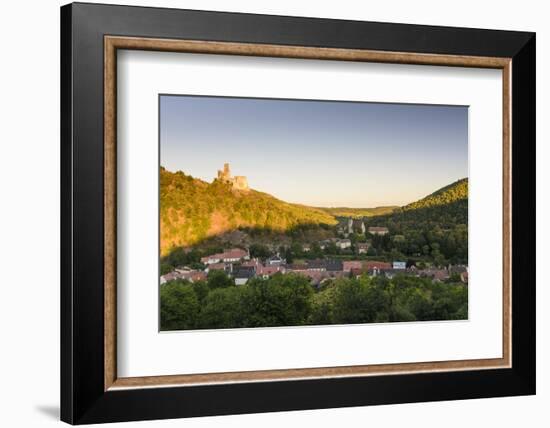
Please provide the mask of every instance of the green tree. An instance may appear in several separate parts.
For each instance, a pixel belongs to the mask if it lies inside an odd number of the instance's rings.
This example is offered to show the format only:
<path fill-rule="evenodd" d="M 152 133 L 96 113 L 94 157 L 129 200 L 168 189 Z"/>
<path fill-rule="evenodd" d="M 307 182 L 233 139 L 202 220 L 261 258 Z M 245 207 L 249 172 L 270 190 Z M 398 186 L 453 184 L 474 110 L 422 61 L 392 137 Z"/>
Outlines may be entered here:
<path fill-rule="evenodd" d="M 264 259 L 269 257 L 271 254 L 270 250 L 264 245 L 256 243 L 252 243 L 254 244 L 251 244 L 249 249 L 250 255 L 251 257 Z"/>
<path fill-rule="evenodd" d="M 241 309 L 242 289 L 239 287 L 231 287 L 227 288 L 218 288 L 211 291 L 206 298 L 203 304 L 200 316 L 200 323 L 201 328 L 237 328 L 242 326 L 242 316 Z"/>
<path fill-rule="evenodd" d="M 336 288 L 332 282 L 329 286 L 314 294 L 312 304 L 311 312 L 308 320 L 308 324 L 318 325 L 327 324 L 334 324 L 334 299 Z"/>
<path fill-rule="evenodd" d="M 313 293 L 314 292 L 307 279 L 301 275 L 289 274 L 285 275 L 277 274 L 268 280 L 264 280 L 256 278 L 252 279 L 243 290 L 242 301 L 242 311 L 245 325 L 249 327 L 270 326 L 301 325 L 305 324 L 310 313 Z"/>
<path fill-rule="evenodd" d="M 234 286 L 234 282 L 224 271 L 220 270 L 211 270 L 208 274 L 207 279 L 207 283 L 210 289 L 224 288 Z"/>
<path fill-rule="evenodd" d="M 343 279 L 336 282 L 336 292 L 334 298 L 334 322 L 340 324 L 373 322 L 382 319 L 386 318 L 385 314 L 388 300 L 382 288 L 374 284 L 362 282 L 354 279 Z"/>
<path fill-rule="evenodd" d="M 193 283 L 193 287 L 198 299 L 199 303 L 202 305 L 210 290 L 210 288 L 207 283 L 208 282 L 202 281 L 197 281 Z"/>
<path fill-rule="evenodd" d="M 192 284 L 183 280 L 176 280 L 167 283 L 161 286 L 160 295 L 161 305 L 161 330 L 182 330 L 195 328 L 197 325 L 197 320 L 200 308 L 198 299 Z"/>

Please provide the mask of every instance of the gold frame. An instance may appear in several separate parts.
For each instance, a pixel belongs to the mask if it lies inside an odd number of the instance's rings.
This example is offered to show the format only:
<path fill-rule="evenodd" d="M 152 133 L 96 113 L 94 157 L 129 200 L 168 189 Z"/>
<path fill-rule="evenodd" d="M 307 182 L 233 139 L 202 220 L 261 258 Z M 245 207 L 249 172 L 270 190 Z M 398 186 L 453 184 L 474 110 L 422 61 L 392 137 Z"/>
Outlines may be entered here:
<path fill-rule="evenodd" d="M 104 41 L 104 354 L 104 391 L 112 389 L 226 383 L 364 376 L 374 375 L 504 368 L 511 367 L 511 213 L 511 76 L 511 58 L 447 55 L 291 46 L 203 41 L 105 36 Z M 310 59 L 469 67 L 501 69 L 503 74 L 503 326 L 503 358 L 372 365 L 216 373 L 118 378 L 116 368 L 116 145 L 116 53 L 118 49 L 161 51 L 188 53 L 217 54 Z"/>

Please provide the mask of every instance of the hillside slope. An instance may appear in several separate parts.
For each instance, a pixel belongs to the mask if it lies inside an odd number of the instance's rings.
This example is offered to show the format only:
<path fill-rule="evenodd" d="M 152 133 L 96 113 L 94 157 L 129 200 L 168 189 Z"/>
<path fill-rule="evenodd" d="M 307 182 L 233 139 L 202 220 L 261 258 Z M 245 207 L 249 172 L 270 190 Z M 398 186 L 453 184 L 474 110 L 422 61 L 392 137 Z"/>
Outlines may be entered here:
<path fill-rule="evenodd" d="M 392 253 L 392 258 L 397 257 L 420 259 L 442 266 L 449 263 L 454 264 L 468 264 L 468 179 L 463 179 L 440 189 L 424 198 L 398 209 L 388 215 L 366 218 L 364 223 L 368 226 L 383 226 L 388 227 L 390 234 L 383 237 L 373 237 L 373 245 L 379 249 Z"/>
<path fill-rule="evenodd" d="M 308 224 L 336 224 L 336 219 L 331 215 L 319 209 L 284 202 L 264 193 L 252 190 L 248 191 L 237 191 L 232 189 L 230 185 L 216 180 L 211 184 L 184 174 L 180 171 L 173 173 L 161 167 L 160 176 L 160 213 L 161 255 L 165 255 L 172 247 L 192 245 L 210 237 L 241 227 L 248 227 L 286 231 L 296 226 Z"/>
<path fill-rule="evenodd" d="M 395 210 L 390 214 L 372 217 L 365 219 L 366 224 L 371 225 L 389 226 L 391 233 L 401 233 L 406 229 L 424 230 L 426 233 L 430 230 L 437 226 L 446 229 L 451 229 L 459 225 L 462 227 L 467 227 L 468 221 L 468 179 L 464 178 L 444 187 L 425 197 Z"/>
<path fill-rule="evenodd" d="M 403 207 L 404 210 L 409 210 L 426 208 L 450 204 L 460 200 L 467 200 L 468 196 L 468 178 L 463 178 L 438 190 L 431 194 L 421 199 Z"/>

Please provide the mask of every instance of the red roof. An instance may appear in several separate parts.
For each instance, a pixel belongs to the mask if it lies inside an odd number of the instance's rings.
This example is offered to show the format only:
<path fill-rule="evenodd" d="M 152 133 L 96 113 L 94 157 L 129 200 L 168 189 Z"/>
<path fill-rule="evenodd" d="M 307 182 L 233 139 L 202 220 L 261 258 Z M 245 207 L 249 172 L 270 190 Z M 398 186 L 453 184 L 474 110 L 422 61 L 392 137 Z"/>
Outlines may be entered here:
<path fill-rule="evenodd" d="M 208 267 L 209 270 L 224 270 L 227 265 L 224 263 L 212 263 L 214 264 L 210 264 Z"/>
<path fill-rule="evenodd" d="M 257 271 L 261 265 L 260 261 L 257 259 L 253 259 L 243 262 L 242 265 L 244 267 L 254 267 Z"/>
<path fill-rule="evenodd" d="M 350 271 L 353 269 L 361 269 L 363 266 L 362 261 L 343 261 L 343 271 Z"/>
<path fill-rule="evenodd" d="M 205 262 L 211 259 L 239 259 L 244 257 L 248 255 L 248 252 L 242 249 L 236 248 L 234 248 L 229 250 L 222 253 L 218 253 L 207 256 L 201 258 L 201 261 Z"/>
<path fill-rule="evenodd" d="M 236 248 L 227 251 L 221 254 L 222 256 L 221 258 L 225 259 L 242 258 L 248 255 L 248 252 L 242 249 Z"/>
<path fill-rule="evenodd" d="M 272 275 L 278 272 L 282 272 L 285 270 L 280 266 L 260 266 L 259 268 L 259 272 L 257 272 L 261 275 Z"/>
<path fill-rule="evenodd" d="M 392 267 L 391 263 L 384 262 L 378 261 L 365 261 L 364 264 L 364 268 L 367 270 L 376 269 L 374 268 L 383 269 L 391 269 Z"/>

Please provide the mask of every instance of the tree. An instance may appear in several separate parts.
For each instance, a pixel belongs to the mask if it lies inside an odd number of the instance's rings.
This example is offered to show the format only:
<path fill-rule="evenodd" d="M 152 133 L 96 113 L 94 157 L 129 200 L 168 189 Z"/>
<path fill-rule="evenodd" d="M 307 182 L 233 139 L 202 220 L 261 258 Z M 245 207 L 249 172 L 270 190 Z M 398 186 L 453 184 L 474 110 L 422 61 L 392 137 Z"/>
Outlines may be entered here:
<path fill-rule="evenodd" d="M 311 247 L 310 251 L 308 255 L 311 258 L 322 258 L 324 254 L 322 249 L 321 249 L 319 244 L 316 242 L 312 244 Z"/>
<path fill-rule="evenodd" d="M 197 296 L 198 300 L 201 305 L 203 305 L 203 302 L 209 293 L 210 289 L 208 285 L 205 281 L 197 281 L 193 283 L 193 288 Z"/>
<path fill-rule="evenodd" d="M 197 320 L 200 308 L 198 299 L 192 284 L 184 280 L 176 280 L 167 283 L 161 286 L 160 295 L 161 305 L 161 330 L 182 330 L 195 328 L 197 325 Z"/>
<path fill-rule="evenodd" d="M 308 320 L 308 324 L 318 325 L 327 324 L 334 324 L 334 317 L 333 313 L 334 309 L 334 299 L 336 288 L 332 282 L 329 286 L 314 294 L 312 304 L 311 312 Z"/>
<path fill-rule="evenodd" d="M 354 279 L 346 279 L 335 282 L 337 289 L 334 300 L 334 322 L 344 324 L 373 322 L 384 317 L 384 313 L 388 304 L 388 300 L 382 289 L 373 284 L 361 282 Z"/>
<path fill-rule="evenodd" d="M 220 270 L 212 270 L 208 273 L 207 280 L 208 288 L 212 289 L 223 288 L 234 286 L 234 282 L 224 271 Z"/>
<path fill-rule="evenodd" d="M 278 274 L 267 280 L 255 278 L 251 280 L 243 290 L 241 307 L 245 326 L 254 327 L 300 325 L 306 324 L 307 320 L 311 311 L 312 298 L 314 292 L 307 278 L 301 275 L 289 274 L 284 275 Z"/>
<path fill-rule="evenodd" d="M 270 250 L 264 245 L 255 243 L 251 245 L 250 244 L 249 253 L 250 251 L 250 256 L 254 258 L 260 258 L 264 259 L 269 257 L 271 253 Z"/>
<path fill-rule="evenodd" d="M 214 286 L 201 281 L 192 284 L 185 280 L 175 280 L 161 286 L 161 329 L 166 330 L 177 330 L 203 328 L 229 328 L 337 324 L 381 322 L 468 319 L 468 286 L 461 283 L 437 283 L 428 278 L 421 278 L 405 275 L 397 275 L 390 280 L 384 276 L 371 277 L 363 275 L 357 279 L 341 278 L 324 281 L 316 291 L 311 285 L 307 277 L 297 274 L 276 274 L 268 279 L 253 278 L 245 286 L 228 286 L 227 275 L 219 271 L 208 279 Z"/>
<path fill-rule="evenodd" d="M 160 265 L 160 275 L 165 275 L 165 274 L 170 272 L 173 270 L 173 266 L 168 263 L 164 262 L 161 262 Z"/>
<path fill-rule="evenodd" d="M 201 328 L 236 328 L 242 326 L 241 300 L 242 294 L 241 288 L 237 287 L 231 287 L 229 288 L 219 288 L 212 290 L 204 301 L 200 316 L 200 323 Z"/>

